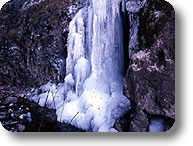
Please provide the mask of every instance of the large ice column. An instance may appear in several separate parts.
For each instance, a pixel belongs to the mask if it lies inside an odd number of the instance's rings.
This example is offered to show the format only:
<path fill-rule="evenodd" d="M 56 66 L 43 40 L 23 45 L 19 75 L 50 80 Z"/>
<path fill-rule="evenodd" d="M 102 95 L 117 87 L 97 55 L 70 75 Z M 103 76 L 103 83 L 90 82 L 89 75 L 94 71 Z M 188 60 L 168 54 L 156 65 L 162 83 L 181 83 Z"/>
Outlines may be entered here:
<path fill-rule="evenodd" d="M 123 95 L 122 91 L 123 83 L 124 61 L 123 38 L 123 34 L 122 21 L 120 13 L 120 0 L 116 1 L 112 0 L 90 0 L 88 6 L 80 11 L 74 18 L 70 24 L 70 29 L 68 45 L 67 72 L 68 74 L 66 78 L 73 75 L 74 84 L 74 88 L 68 91 L 67 98 L 65 102 L 61 121 L 70 123 L 76 126 L 89 131 L 114 131 L 113 126 L 116 118 L 118 118 L 127 111 L 128 111 L 130 103 Z"/>
<path fill-rule="evenodd" d="M 128 111 L 130 107 L 130 102 L 123 94 L 123 84 L 124 62 L 123 36 L 122 19 L 120 13 L 120 0 L 89 0 L 87 6 L 79 11 L 70 23 L 69 27 L 68 46 L 68 55 L 66 61 L 66 73 L 65 82 L 58 87 L 48 84 L 52 89 L 43 88 L 46 93 L 40 102 L 42 106 L 47 105 L 45 102 L 55 107 L 58 119 L 58 121 L 68 123 L 88 131 L 105 132 L 116 131 L 113 127 L 115 120 Z M 36 101 L 37 99 L 35 95 L 32 100 Z M 55 104 L 50 104 L 52 99 Z M 54 97 L 51 96 L 53 92 Z"/>
<path fill-rule="evenodd" d="M 123 42 L 123 35 L 122 20 L 120 14 L 120 1 L 106 0 L 92 0 L 88 9 L 89 16 L 88 17 L 89 21 L 88 28 L 89 26 L 88 32 L 89 30 L 88 35 L 92 33 L 90 40 L 89 48 L 91 59 L 92 68 L 92 72 L 94 72 L 98 75 L 106 80 L 110 80 L 117 77 L 118 71 L 120 74 L 123 70 L 124 65 Z"/>

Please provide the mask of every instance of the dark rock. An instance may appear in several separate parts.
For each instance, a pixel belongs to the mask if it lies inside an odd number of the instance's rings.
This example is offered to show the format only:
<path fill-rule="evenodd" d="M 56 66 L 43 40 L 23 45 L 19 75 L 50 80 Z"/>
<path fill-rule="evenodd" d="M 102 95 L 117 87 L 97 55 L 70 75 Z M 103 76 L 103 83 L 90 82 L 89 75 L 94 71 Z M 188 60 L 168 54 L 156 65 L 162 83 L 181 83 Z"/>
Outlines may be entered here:
<path fill-rule="evenodd" d="M 8 106 L 8 104 L 17 103 L 17 98 L 15 97 L 8 97 L 4 100 L 3 104 L 7 104 Z"/>
<path fill-rule="evenodd" d="M 18 124 L 18 121 L 9 121 L 4 124 L 6 125 L 13 125 Z"/>
<path fill-rule="evenodd" d="M 17 127 L 19 132 L 23 132 L 25 130 L 25 126 L 21 124 L 17 124 Z"/>
<path fill-rule="evenodd" d="M 2 109 L 6 108 L 6 106 L 0 106 L 0 109 Z"/>
<path fill-rule="evenodd" d="M 5 119 L 6 115 L 0 115 L 0 120 L 1 120 Z"/>
<path fill-rule="evenodd" d="M 163 0 L 148 0 L 141 9 L 139 13 L 139 30 L 138 34 L 139 40 L 139 48 L 133 50 L 132 55 L 129 62 L 129 67 L 124 82 L 124 94 L 130 99 L 134 116 L 129 126 L 129 130 L 138 132 L 141 131 L 148 131 L 149 126 L 149 122 L 153 116 L 162 116 L 166 119 L 171 119 L 173 122 L 175 118 L 175 13 L 173 7 L 168 3 Z"/>

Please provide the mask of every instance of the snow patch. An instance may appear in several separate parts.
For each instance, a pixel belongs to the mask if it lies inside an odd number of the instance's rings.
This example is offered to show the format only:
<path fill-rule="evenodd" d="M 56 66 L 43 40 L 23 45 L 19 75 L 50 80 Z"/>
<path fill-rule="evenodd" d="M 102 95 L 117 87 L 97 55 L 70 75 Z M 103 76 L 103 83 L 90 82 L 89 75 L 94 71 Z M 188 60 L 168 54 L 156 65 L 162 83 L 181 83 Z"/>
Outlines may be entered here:
<path fill-rule="evenodd" d="M 150 57 L 150 52 L 144 51 L 142 51 L 142 50 L 138 52 L 131 57 L 135 60 L 139 60 L 146 61 L 144 60 L 148 61 Z"/>

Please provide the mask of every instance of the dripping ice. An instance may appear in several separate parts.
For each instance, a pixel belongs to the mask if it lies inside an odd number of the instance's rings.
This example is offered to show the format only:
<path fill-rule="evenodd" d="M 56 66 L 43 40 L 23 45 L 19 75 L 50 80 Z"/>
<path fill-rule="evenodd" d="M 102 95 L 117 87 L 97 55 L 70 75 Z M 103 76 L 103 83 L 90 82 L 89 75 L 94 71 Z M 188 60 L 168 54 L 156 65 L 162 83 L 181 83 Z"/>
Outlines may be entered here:
<path fill-rule="evenodd" d="M 117 131 L 113 127 L 115 120 L 129 110 L 130 106 L 130 102 L 123 94 L 123 83 L 124 61 L 123 36 L 122 19 L 120 13 L 120 0 L 90 0 L 88 5 L 81 9 L 75 16 L 70 23 L 69 27 L 68 46 L 68 55 L 66 61 L 66 73 L 65 82 L 58 85 L 49 82 L 49 83 L 40 87 L 43 92 L 43 94 L 38 95 L 37 91 L 29 98 L 42 106 L 46 106 L 52 109 L 56 109 L 58 121 L 68 123 L 88 131 L 103 132 L 113 132 Z"/>

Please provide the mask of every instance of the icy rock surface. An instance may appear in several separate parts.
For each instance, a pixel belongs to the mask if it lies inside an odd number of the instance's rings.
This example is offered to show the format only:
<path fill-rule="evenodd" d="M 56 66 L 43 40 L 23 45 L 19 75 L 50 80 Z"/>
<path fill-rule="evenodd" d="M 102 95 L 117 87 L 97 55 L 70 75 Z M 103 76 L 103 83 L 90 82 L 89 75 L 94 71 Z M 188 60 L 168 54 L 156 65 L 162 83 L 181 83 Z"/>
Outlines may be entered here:
<path fill-rule="evenodd" d="M 135 13 L 139 12 L 139 11 L 141 7 L 141 1 L 139 0 L 130 0 L 126 3 L 126 7 L 127 11 L 132 12 L 130 13 Z"/>
<path fill-rule="evenodd" d="M 130 37 L 128 48 L 129 54 L 128 54 L 130 59 L 132 55 L 134 50 L 139 50 L 139 29 L 140 21 L 139 14 L 140 16 L 139 12 L 142 7 L 143 7 L 146 2 L 146 0 L 130 0 L 126 2 L 126 9 L 128 13 L 129 19 L 130 31 L 130 35 L 129 39 Z"/>
<path fill-rule="evenodd" d="M 35 4 L 41 3 L 42 2 L 46 0 L 26 0 L 23 4 L 22 8 L 20 9 L 24 10 Z M 20 1 L 21 1 L 22 0 L 20 0 Z"/>
<path fill-rule="evenodd" d="M 43 86 L 39 90 L 43 93 L 39 94 L 37 90 L 31 98 L 31 100 L 38 102 L 41 106 L 45 106 L 56 109 L 58 121 L 68 123 L 88 131 L 107 132 L 113 132 L 117 131 L 113 127 L 116 118 L 118 118 L 130 109 L 130 102 L 123 94 L 123 82 L 124 60 L 122 19 L 120 13 L 120 0 L 115 1 L 113 0 L 90 0 L 87 5 L 87 6 L 80 10 L 72 20 L 69 27 L 68 46 L 68 56 L 66 60 L 66 75 L 64 84 L 57 85 L 49 83 Z"/>

